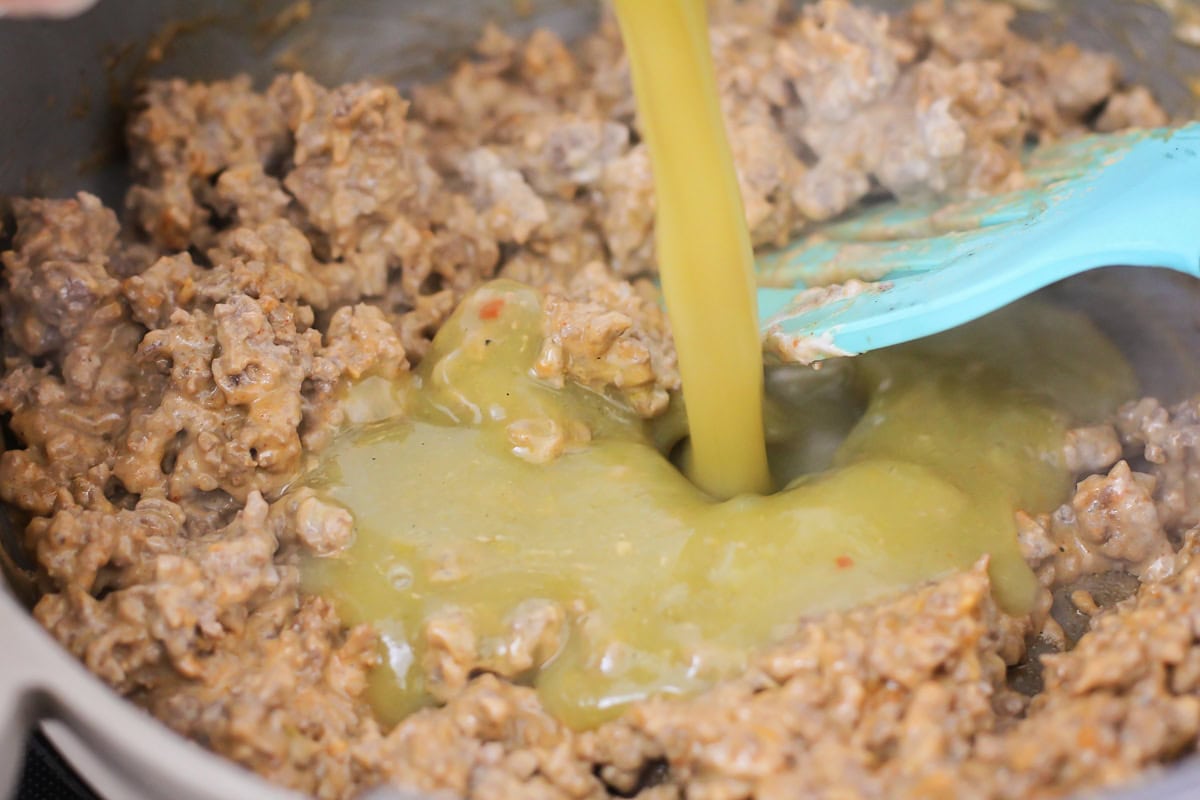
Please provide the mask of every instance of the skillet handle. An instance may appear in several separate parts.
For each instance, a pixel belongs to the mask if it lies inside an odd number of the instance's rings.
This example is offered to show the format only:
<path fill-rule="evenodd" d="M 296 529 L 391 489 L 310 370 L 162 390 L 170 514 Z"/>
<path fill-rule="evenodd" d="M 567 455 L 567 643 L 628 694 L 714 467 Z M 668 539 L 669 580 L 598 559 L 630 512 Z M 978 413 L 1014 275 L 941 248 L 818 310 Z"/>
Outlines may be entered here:
<path fill-rule="evenodd" d="M 14 691 L 6 684 L 0 692 L 0 796 L 12 798 L 16 796 L 18 783 L 22 772 L 26 735 L 38 716 L 35 710 L 34 693 L 24 690 Z"/>
<path fill-rule="evenodd" d="M 22 770 L 26 738 L 31 726 L 48 713 L 48 701 L 28 655 L 39 643 L 32 640 L 26 626 L 7 624 L 0 627 L 3 631 L 3 645 L 0 649 L 0 796 L 8 798 L 15 797 Z M 0 605 L 20 608 L 4 588 L 0 588 Z"/>

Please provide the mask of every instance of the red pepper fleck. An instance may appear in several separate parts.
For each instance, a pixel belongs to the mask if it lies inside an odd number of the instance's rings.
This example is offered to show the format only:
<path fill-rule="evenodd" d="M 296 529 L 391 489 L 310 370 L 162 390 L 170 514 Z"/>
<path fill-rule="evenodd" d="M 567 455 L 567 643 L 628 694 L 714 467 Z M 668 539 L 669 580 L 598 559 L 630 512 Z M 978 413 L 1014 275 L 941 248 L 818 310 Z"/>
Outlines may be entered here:
<path fill-rule="evenodd" d="M 854 566 L 854 561 L 851 557 L 844 555 L 836 557 L 835 562 L 838 569 L 846 569 Z"/>
<path fill-rule="evenodd" d="M 483 303 L 479 311 L 479 318 L 482 320 L 493 320 L 499 317 L 505 305 L 505 300 L 502 298 L 494 298 Z"/>

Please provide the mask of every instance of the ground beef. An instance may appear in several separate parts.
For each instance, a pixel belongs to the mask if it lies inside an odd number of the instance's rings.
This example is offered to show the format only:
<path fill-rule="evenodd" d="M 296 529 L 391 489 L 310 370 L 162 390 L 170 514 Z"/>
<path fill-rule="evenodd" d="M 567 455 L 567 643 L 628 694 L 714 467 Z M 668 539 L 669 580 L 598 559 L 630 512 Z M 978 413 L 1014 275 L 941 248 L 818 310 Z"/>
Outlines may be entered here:
<path fill-rule="evenodd" d="M 112 472 L 111 445 L 124 431 L 127 413 L 137 399 L 140 373 L 134 354 L 142 331 L 131 319 L 119 295 L 119 284 L 107 270 L 118 232 L 115 216 L 95 198 L 84 194 L 73 200 L 16 202 L 15 209 L 17 226 L 13 249 L 2 256 L 6 285 L 1 303 L 7 344 L 11 351 L 0 387 L 0 409 L 11 414 L 10 427 L 26 446 L 0 455 L 0 493 L 6 501 L 39 516 L 73 504 L 106 506 Z"/>
<path fill-rule="evenodd" d="M 496 640 L 480 640 L 459 619 L 437 618 L 424 630 L 439 705 L 385 729 L 365 701 L 366 676 L 377 660 L 377 632 L 343 624 L 327 601 L 301 591 L 299 558 L 336 556 L 353 534 L 347 513 L 303 491 L 283 491 L 352 412 L 340 400 L 349 381 L 395 377 L 413 366 L 466 291 L 498 273 L 544 286 L 546 339 L 537 370 L 551 384 L 571 380 L 608 393 L 645 418 L 662 413 L 679 380 L 670 333 L 652 285 L 654 190 L 617 31 L 611 19 L 569 48 L 546 30 L 519 42 L 493 27 L 445 80 L 410 92 L 367 81 L 329 89 L 298 73 L 257 92 L 247 80 L 149 83 L 127 125 L 133 176 L 124 224 L 95 198 L 16 201 L 11 249 L 2 254 L 4 354 L 0 407 L 20 445 L 0 455 L 0 498 L 29 518 L 24 537 L 40 568 L 36 618 L 99 676 L 180 732 L 288 787 L 334 799 L 386 782 L 480 797 L 734 798 L 808 795 L 1006 797 L 1048 796 L 1115 781 L 1194 748 L 1197 733 L 1196 534 L 1195 442 L 1200 400 L 1168 411 L 1149 399 L 1123 410 L 1116 424 L 1073 433 L 1065 457 L 1082 479 L 1074 500 L 1052 515 L 1021 519 L 1022 543 L 1047 590 L 1037 616 L 1013 620 L 995 608 L 983 565 L 892 602 L 805 622 L 739 677 L 693 700 L 644 702 L 617 721 L 583 735 L 563 727 L 515 679 L 559 649 L 564 610 L 547 604 L 523 605 Z M 1017 150 L 1027 141 L 1164 121 L 1150 93 L 1122 85 L 1113 60 L 1073 47 L 1048 47 L 1012 33 L 1004 4 L 926 0 L 896 19 L 828 0 L 794 14 L 772 0 L 716 3 L 712 39 L 722 98 L 754 243 L 779 244 L 874 192 L 987 192 L 1020 184 Z M 1130 571 L 1144 582 L 1136 596 L 1112 611 L 1089 607 L 1093 628 L 1073 651 L 1046 658 L 1045 692 L 1030 703 L 1006 687 L 1005 674 L 1034 629 L 1047 630 L 1052 587 L 1105 570 Z M 586 441 L 589 431 L 510 429 L 514 444 L 541 461 Z"/>
<path fill-rule="evenodd" d="M 1091 475 L 1078 485 L 1074 498 L 1051 514 L 1037 516 L 1019 515 L 1019 536 L 1024 556 L 1042 575 L 1044 586 L 1070 583 L 1081 576 L 1119 568 L 1145 579 L 1169 571 L 1174 551 L 1153 499 L 1157 481 L 1150 475 L 1132 472 L 1126 461 L 1120 461 L 1106 474 Z"/>
<path fill-rule="evenodd" d="M 616 28 L 610 20 L 570 50 L 545 30 L 520 43 L 493 26 L 486 29 L 473 59 L 464 62 L 443 82 L 413 90 L 412 107 L 391 87 L 365 82 L 326 90 L 302 74 L 279 78 L 266 93 L 254 93 L 244 79 L 208 84 L 154 83 L 130 124 L 130 146 L 139 180 L 127 199 L 139 227 L 166 252 L 189 248 L 219 265 L 238 255 L 282 262 L 294 272 L 300 299 L 318 310 L 367 298 L 385 307 L 412 357 L 423 354 L 428 338 L 466 289 L 502 268 L 515 278 L 559 281 L 594 259 L 627 276 L 653 272 L 653 188 L 647 153 L 638 139 L 628 75 Z M 1022 182 L 1017 153 L 1026 140 L 1078 133 L 1101 110 L 1104 130 L 1161 122 L 1165 116 L 1145 89 L 1122 87 L 1113 59 L 1073 47 L 1048 48 L 1010 32 L 1011 9 L 994 3 L 926 1 L 896 20 L 834 0 L 823 0 L 792 16 L 774 2 L 719 3 L 714 13 L 714 58 L 754 244 L 783 244 L 810 223 L 839 214 L 878 186 L 902 194 L 947 190 L 979 192 L 1014 187 Z"/>
<path fill-rule="evenodd" d="M 1085 788 L 1126 782 L 1147 767 L 1194 751 L 1200 727 L 1200 669 L 1200 626 L 1195 613 L 1200 599 L 1200 536 L 1191 530 L 1177 554 L 1170 578 L 1145 583 L 1134 597 L 1093 621 L 1091 629 L 1070 652 L 1045 657 L 1045 690 L 1032 700 L 1027 716 L 998 735 L 985 736 L 976 746 L 979 761 L 960 780 L 960 785 L 976 779 L 983 782 L 975 795 L 1014 798 L 1061 796 Z M 993 777 L 1000 769 L 1006 777 L 1002 783 Z"/>
<path fill-rule="evenodd" d="M 140 110 L 132 116 L 127 129 L 133 168 L 138 179 L 128 196 L 128 207 L 139 225 L 165 249 L 180 250 L 194 244 L 204 248 L 211 238 L 213 220 L 208 196 L 213 178 L 228 168 L 251 164 L 265 165 L 282 158 L 288 146 L 287 128 L 279 108 L 264 95 L 254 92 L 247 77 L 207 84 L 189 83 L 179 80 L 151 83 L 140 99 Z"/>
<path fill-rule="evenodd" d="M 545 299 L 546 336 L 534 369 L 536 376 L 561 387 L 566 379 L 598 389 L 613 387 L 637 413 L 645 417 L 657 416 L 667 409 L 670 391 L 680 389 L 680 379 L 666 314 L 659 305 L 653 289 L 643 284 L 635 285 L 611 278 L 599 262 L 585 266 L 565 287 L 549 286 Z"/>
<path fill-rule="evenodd" d="M 423 637 L 426 643 L 424 673 L 428 690 L 435 698 L 445 702 L 460 694 L 473 676 L 484 673 L 514 680 L 532 668 L 539 667 L 559 652 L 566 636 L 566 613 L 560 605 L 547 600 L 531 599 L 519 603 L 506 620 L 507 632 L 498 636 L 481 639 L 476 635 L 473 624 L 460 609 L 452 608 L 434 615 L 424 623 Z"/>
<path fill-rule="evenodd" d="M 1164 525 L 1175 531 L 1180 531 L 1200 524 L 1200 509 L 1195 504 L 1200 495 L 1200 400 L 1194 397 L 1171 409 L 1164 408 L 1157 400 L 1147 398 L 1125 407 L 1119 415 L 1117 425 L 1130 455 L 1144 459 L 1147 464 L 1147 471 L 1156 478 L 1155 503 Z"/>

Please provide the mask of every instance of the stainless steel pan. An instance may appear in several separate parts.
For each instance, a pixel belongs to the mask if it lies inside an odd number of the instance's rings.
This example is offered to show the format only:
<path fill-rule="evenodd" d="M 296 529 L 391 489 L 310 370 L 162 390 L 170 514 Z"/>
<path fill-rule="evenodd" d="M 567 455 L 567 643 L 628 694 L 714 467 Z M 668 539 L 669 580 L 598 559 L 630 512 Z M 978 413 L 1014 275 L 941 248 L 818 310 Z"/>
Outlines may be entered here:
<path fill-rule="evenodd" d="M 545 24 L 569 37 L 583 30 L 595 15 L 595 0 L 441 0 L 423 4 L 408 0 L 313 0 L 311 19 L 295 28 L 264 34 L 288 0 L 102 0 L 100 6 L 79 19 L 63 23 L 0 21 L 0 196 L 24 194 L 64 195 L 84 188 L 118 204 L 123 189 L 120 142 L 121 109 L 134 77 L 169 75 L 212 79 L 244 70 L 265 81 L 279 55 L 297 56 L 322 81 L 333 82 L 372 74 L 404 83 L 437 70 L 469 45 L 485 20 L 492 19 L 517 32 Z M 202 800 L 295 797 L 177 735 L 113 693 L 54 642 L 30 617 L 18 598 L 20 586 L 5 584 L 0 602 L 0 794 L 14 785 L 26 729 L 38 723 L 97 792 L 108 798 Z M 1146 391 L 1172 401 L 1200 390 L 1200 283 L 1174 274 L 1142 270 L 1105 270 L 1050 289 L 1058 299 L 1089 312 L 1137 364 Z M 1029 32 L 1053 35 L 1119 54 L 1130 78 L 1150 85 L 1178 116 L 1192 116 L 1196 102 L 1186 77 L 1200 74 L 1200 52 L 1171 38 L 1171 21 L 1150 4 L 1120 0 L 1063 1 L 1049 12 L 1023 15 L 1019 24 Z M 1148 776 L 1142 784 L 1111 795 L 1122 800 L 1200 797 L 1200 758 Z M 147 42 L 168 43 L 163 60 L 145 59 Z M 17 537 L 0 529 L 0 541 L 12 546 Z M 876 6 L 900 7 L 904 0 L 877 0 Z M 389 790 L 378 797 L 416 798 Z"/>

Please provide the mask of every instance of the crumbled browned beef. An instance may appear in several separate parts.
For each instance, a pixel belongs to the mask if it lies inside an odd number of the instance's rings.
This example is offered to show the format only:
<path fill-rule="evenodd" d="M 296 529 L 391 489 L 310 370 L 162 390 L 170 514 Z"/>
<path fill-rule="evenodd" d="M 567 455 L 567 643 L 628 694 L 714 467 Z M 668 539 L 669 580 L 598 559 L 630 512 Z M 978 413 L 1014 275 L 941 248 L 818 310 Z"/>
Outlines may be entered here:
<path fill-rule="evenodd" d="M 1008 798 L 1060 797 L 1083 789 L 1129 781 L 1144 769 L 1194 751 L 1200 728 L 1200 630 L 1196 616 L 1200 595 L 1200 539 L 1194 531 L 1187 535 L 1168 579 L 1147 581 L 1133 598 L 1094 619 L 1090 630 L 1070 652 L 1045 657 L 1045 690 L 1033 699 L 1026 717 L 976 743 L 977 762 L 956 776 L 945 776 L 942 786 L 975 785 L 977 796 Z"/>
<path fill-rule="evenodd" d="M 1133 472 L 1125 461 L 1119 461 L 1108 473 L 1089 476 L 1078 485 L 1074 498 L 1053 513 L 1034 516 L 1018 515 L 1019 534 L 1023 555 L 1041 575 L 1043 584 L 1047 586 L 1070 583 L 1081 576 L 1119 568 L 1145 579 L 1170 571 L 1174 551 L 1154 503 L 1155 477 Z"/>
<path fill-rule="evenodd" d="M 180 732 L 288 787 L 335 799 L 385 781 L 479 797 L 595 797 L 640 791 L 643 798 L 829 795 L 837 787 L 858 797 L 1031 797 L 1113 782 L 1193 747 L 1196 738 L 1195 537 L 1175 556 L 1172 548 L 1200 518 L 1195 487 L 1196 401 L 1168 412 L 1149 399 L 1122 412 L 1119 443 L 1107 427 L 1077 433 L 1068 444 L 1069 463 L 1081 473 L 1113 469 L 1083 480 L 1074 500 L 1054 515 L 1022 520 L 1023 545 L 1046 585 L 1098 570 L 1129 569 L 1146 582 L 1134 600 L 1099 614 L 1076 650 L 1048 660 L 1047 691 L 1028 707 L 1003 682 L 1032 623 L 996 611 L 982 567 L 882 605 L 806 622 L 743 675 L 691 701 L 649 701 L 593 733 L 573 733 L 541 708 L 532 690 L 509 682 L 559 649 L 563 609 L 538 603 L 522 606 L 499 641 L 478 641 L 469 627 L 443 617 L 424 632 L 440 705 L 385 730 L 365 700 L 366 676 L 378 658 L 375 631 L 344 625 L 327 602 L 301 591 L 298 558 L 336 556 L 354 533 L 347 512 L 287 486 L 351 413 L 339 400 L 348 382 L 407 371 L 467 290 L 498 272 L 547 287 L 542 377 L 605 390 L 643 416 L 659 415 L 679 381 L 669 329 L 649 284 L 632 279 L 653 272 L 654 190 L 616 27 L 609 21 L 570 48 L 544 30 L 521 42 L 488 27 L 475 53 L 441 83 L 413 89 L 410 104 L 393 88 L 368 81 L 330 89 L 303 75 L 282 76 L 263 92 L 246 80 L 150 83 L 128 125 L 134 179 L 125 227 L 94 197 L 16 202 L 13 249 L 2 254 L 5 348 L 0 407 L 22 447 L 0 454 L 0 498 L 30 517 L 25 537 L 42 570 L 36 617 L 93 671 Z M 1047 47 L 1010 32 L 1007 5 L 927 0 L 899 19 L 825 0 L 794 14 L 772 0 L 716 3 L 712 40 L 722 98 L 754 243 L 772 245 L 845 210 L 871 190 L 988 192 L 1020 183 L 1016 151 L 1026 140 L 1141 124 L 1159 124 L 1165 116 L 1145 89 L 1121 86 L 1112 60 L 1071 46 Z M 589 435 L 528 425 L 508 432 L 535 460 L 551 458 Z"/>
<path fill-rule="evenodd" d="M 181 250 L 191 245 L 207 248 L 212 236 L 212 180 L 229 168 L 252 164 L 267 165 L 283 157 L 289 146 L 287 126 L 280 110 L 270 98 L 253 90 L 247 77 L 207 84 L 178 81 L 152 82 L 140 100 L 141 110 L 132 117 L 127 129 L 136 183 L 129 193 L 128 205 L 138 225 L 166 250 Z"/>
<path fill-rule="evenodd" d="M 74 504 L 108 506 L 106 492 L 112 478 L 112 446 L 123 433 L 127 415 L 140 392 L 135 351 L 142 332 L 119 297 L 119 283 L 105 269 L 116 246 L 116 217 L 93 197 L 81 194 L 77 199 L 18 201 L 15 206 L 17 225 L 13 250 L 2 255 L 6 285 L 1 304 L 8 348 L 4 378 L 0 385 L 0 408 L 11 414 L 10 427 L 26 446 L 0 455 L 0 497 L 24 510 L 41 516 Z"/>
<path fill-rule="evenodd" d="M 666 314 L 657 303 L 652 291 L 609 276 L 601 264 L 593 262 L 580 270 L 565 287 L 551 286 L 545 297 L 546 337 L 534 369 L 538 377 L 560 387 L 566 379 L 598 389 L 613 387 L 636 412 L 645 417 L 657 416 L 667 409 L 670 391 L 680 389 L 680 380 Z"/>
<path fill-rule="evenodd" d="M 1200 461 L 1200 398 L 1193 398 L 1170 409 L 1164 408 L 1156 399 L 1148 398 L 1123 408 L 1116 424 L 1131 455 L 1143 457 L 1148 465 L 1148 471 L 1156 478 L 1155 503 L 1164 526 L 1177 533 L 1200 524 L 1200 508 L 1195 504 L 1200 497 L 1200 471 L 1196 468 Z"/>

